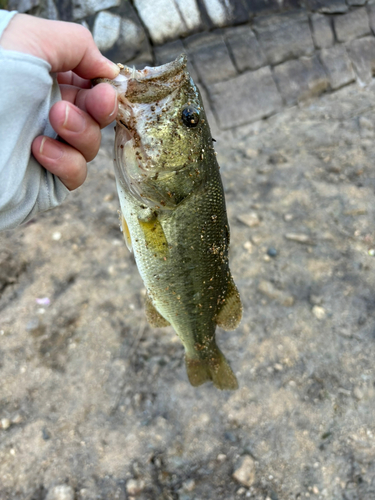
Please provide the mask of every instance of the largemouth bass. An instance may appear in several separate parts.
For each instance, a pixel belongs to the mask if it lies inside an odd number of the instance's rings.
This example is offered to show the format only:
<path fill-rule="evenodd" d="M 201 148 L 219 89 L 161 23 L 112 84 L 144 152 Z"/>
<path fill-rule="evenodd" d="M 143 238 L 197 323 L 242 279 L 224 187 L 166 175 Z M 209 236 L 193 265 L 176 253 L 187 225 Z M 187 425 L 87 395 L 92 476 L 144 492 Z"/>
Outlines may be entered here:
<path fill-rule="evenodd" d="M 117 90 L 119 105 L 115 142 L 115 171 L 122 216 L 122 226 L 128 248 L 134 252 L 137 265 L 147 291 L 146 317 L 153 327 L 172 326 L 184 345 L 187 374 L 191 385 L 198 386 L 211 379 L 218 389 L 238 389 L 237 379 L 215 341 L 216 324 L 227 330 L 236 329 L 243 313 L 240 297 L 230 272 L 228 263 L 229 231 L 223 188 L 210 131 L 199 91 L 190 77 L 186 67 L 186 56 L 182 55 L 173 62 L 154 68 L 147 67 L 141 71 L 119 65 L 122 69 L 119 76 L 110 82 Z"/>

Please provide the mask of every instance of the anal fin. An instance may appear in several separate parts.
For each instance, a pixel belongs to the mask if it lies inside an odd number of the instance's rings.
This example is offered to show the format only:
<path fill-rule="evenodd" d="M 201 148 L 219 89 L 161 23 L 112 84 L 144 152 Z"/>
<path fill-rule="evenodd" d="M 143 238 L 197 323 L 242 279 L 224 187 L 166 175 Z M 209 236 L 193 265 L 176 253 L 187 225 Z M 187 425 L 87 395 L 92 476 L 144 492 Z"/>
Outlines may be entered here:
<path fill-rule="evenodd" d="M 233 330 L 237 328 L 241 320 L 242 316 L 242 305 L 239 292 L 233 280 L 232 276 L 230 276 L 228 285 L 228 289 L 225 297 L 225 301 L 215 318 L 216 324 L 225 330 Z"/>
<path fill-rule="evenodd" d="M 156 309 L 152 302 L 152 301 L 148 295 L 146 297 L 145 310 L 146 318 L 148 322 L 152 327 L 159 328 L 165 327 L 170 325 L 170 324 Z"/>

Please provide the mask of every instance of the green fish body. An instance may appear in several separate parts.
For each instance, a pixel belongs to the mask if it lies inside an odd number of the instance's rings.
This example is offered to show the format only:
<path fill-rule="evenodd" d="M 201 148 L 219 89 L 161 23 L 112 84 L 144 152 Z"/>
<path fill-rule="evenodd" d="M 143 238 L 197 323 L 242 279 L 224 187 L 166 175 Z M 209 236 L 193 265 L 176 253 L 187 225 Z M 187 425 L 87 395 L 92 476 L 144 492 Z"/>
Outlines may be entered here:
<path fill-rule="evenodd" d="M 146 316 L 151 325 L 157 327 L 172 325 L 184 346 L 187 372 L 190 383 L 196 387 L 211 379 L 218 389 L 236 389 L 238 385 L 235 375 L 215 342 L 216 324 L 227 330 L 235 329 L 240 322 L 242 311 L 240 297 L 231 275 L 228 262 L 229 230 L 223 188 L 210 132 L 199 91 L 187 72 L 185 55 L 175 61 L 157 68 L 149 68 L 139 71 L 125 67 L 112 83 L 118 91 L 119 109 L 116 128 L 115 151 L 115 168 L 118 192 L 121 206 L 123 231 L 129 249 L 134 252 L 137 265 L 147 291 Z"/>

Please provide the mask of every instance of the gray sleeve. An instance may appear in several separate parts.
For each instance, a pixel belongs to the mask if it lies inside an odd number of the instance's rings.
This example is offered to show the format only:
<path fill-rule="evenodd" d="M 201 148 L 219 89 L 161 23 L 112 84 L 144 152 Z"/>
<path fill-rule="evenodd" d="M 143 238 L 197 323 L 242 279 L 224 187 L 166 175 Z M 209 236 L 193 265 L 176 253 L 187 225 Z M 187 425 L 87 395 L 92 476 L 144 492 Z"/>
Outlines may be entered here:
<path fill-rule="evenodd" d="M 0 66 L 1 70 L 0 85 L 0 230 L 13 228 L 35 216 L 39 212 L 45 211 L 58 205 L 67 197 L 69 191 L 57 177 L 46 170 L 31 156 L 31 144 L 36 136 L 46 135 L 55 139 L 56 135 L 48 120 L 49 110 L 61 97 L 57 80 L 50 75 L 51 66 L 45 61 L 27 54 L 5 50 L 0 47 Z M 5 11 L 0 11 L 0 36 L 15 13 Z"/>

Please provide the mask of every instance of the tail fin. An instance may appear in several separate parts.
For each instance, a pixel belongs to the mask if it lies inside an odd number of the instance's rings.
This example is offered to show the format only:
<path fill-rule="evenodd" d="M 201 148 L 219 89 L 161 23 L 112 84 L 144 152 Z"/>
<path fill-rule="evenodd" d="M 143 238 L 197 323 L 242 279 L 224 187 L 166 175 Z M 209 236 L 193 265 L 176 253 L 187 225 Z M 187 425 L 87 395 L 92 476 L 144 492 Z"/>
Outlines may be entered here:
<path fill-rule="evenodd" d="M 208 381 L 212 380 L 216 388 L 223 390 L 234 390 L 238 389 L 238 383 L 236 378 L 226 359 L 215 343 L 200 358 L 189 358 L 188 355 L 185 356 L 186 368 L 189 381 L 193 387 L 199 386 Z"/>

